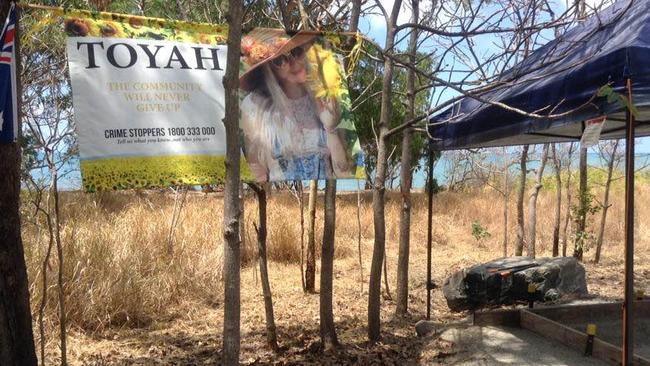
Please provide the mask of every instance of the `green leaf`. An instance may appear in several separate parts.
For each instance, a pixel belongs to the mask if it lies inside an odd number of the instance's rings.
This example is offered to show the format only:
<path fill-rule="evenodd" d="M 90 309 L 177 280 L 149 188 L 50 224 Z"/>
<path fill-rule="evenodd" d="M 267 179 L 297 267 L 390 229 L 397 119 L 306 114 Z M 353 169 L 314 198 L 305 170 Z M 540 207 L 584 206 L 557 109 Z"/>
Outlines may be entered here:
<path fill-rule="evenodd" d="M 356 129 L 352 120 L 348 118 L 344 118 L 346 119 L 342 119 L 340 123 L 337 126 L 338 129 L 352 130 L 353 131 Z"/>
<path fill-rule="evenodd" d="M 360 142 L 357 138 L 352 148 L 352 155 L 356 155 L 361 152 L 361 147 Z"/>
<path fill-rule="evenodd" d="M 599 97 L 603 97 L 608 96 L 612 94 L 613 90 L 609 85 L 604 85 L 599 89 L 597 94 Z"/>
<path fill-rule="evenodd" d="M 619 95 L 616 94 L 618 93 L 613 93 L 613 92 L 607 95 L 607 102 L 609 103 L 613 103 L 619 101 Z"/>

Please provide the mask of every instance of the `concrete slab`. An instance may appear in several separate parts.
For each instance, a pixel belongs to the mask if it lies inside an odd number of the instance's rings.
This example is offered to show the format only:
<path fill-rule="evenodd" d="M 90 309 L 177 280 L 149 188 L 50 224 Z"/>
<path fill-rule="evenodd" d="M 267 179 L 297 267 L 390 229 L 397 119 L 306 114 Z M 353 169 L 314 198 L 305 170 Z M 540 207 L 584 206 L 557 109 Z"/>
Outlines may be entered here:
<path fill-rule="evenodd" d="M 484 326 L 467 326 L 450 328 L 442 332 L 440 338 L 454 343 L 454 350 L 458 353 L 446 360 L 445 364 L 475 366 L 482 365 L 506 365 L 591 366 L 603 366 L 607 364 L 590 357 L 584 357 L 579 353 L 557 342 L 535 334 L 529 331 L 519 328 Z"/>

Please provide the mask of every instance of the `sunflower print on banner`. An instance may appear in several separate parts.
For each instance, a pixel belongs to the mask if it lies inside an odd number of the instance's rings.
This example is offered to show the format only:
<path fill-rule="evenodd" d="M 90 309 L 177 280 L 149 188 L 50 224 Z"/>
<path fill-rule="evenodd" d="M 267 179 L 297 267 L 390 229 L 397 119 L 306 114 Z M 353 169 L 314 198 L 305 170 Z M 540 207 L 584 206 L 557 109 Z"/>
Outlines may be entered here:
<path fill-rule="evenodd" d="M 81 160 L 81 168 L 84 175 L 83 185 L 85 190 L 89 192 L 138 188 L 145 189 L 183 185 L 204 185 L 222 181 L 225 174 L 225 157 L 210 155 L 176 155 L 170 156 L 135 157 L 92 160 Z M 243 159 L 240 166 L 242 176 L 251 175 Z"/>
<path fill-rule="evenodd" d="M 185 22 L 173 20 L 102 12 L 94 12 L 79 10 L 67 10 L 62 10 L 60 15 L 64 16 L 64 29 L 68 36 L 75 37 L 101 37 L 132 38 L 175 41 L 212 45 L 225 44 L 227 40 L 228 27 L 224 25 Z"/>
<path fill-rule="evenodd" d="M 323 100 L 336 100 L 341 110 L 340 122 L 336 129 L 344 131 L 347 147 L 356 166 L 353 178 L 360 179 L 365 179 L 364 159 L 359 140 L 357 135 L 350 97 L 347 85 L 347 76 L 340 55 L 335 52 L 335 48 L 341 44 L 342 40 L 338 34 L 325 34 L 321 39 L 310 47 L 306 54 L 307 60 L 312 66 L 307 77 L 309 86 L 315 98 Z M 349 58 L 353 61 L 354 53 L 350 53 Z M 323 46 L 326 42 L 330 47 Z"/>

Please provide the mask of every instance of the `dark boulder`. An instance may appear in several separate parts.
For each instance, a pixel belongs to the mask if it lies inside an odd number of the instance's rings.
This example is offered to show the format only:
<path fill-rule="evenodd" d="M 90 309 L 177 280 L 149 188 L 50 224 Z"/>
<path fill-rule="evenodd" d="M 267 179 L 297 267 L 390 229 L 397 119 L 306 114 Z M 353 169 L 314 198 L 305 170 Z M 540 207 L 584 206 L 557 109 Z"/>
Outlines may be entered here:
<path fill-rule="evenodd" d="M 419 337 L 423 337 L 431 335 L 436 333 L 438 328 L 438 324 L 434 322 L 425 320 L 421 320 L 416 323 L 415 327 L 416 333 Z"/>
<path fill-rule="evenodd" d="M 512 257 L 499 259 L 456 272 L 446 280 L 443 286 L 443 293 L 451 310 L 456 311 L 479 308 L 488 305 L 512 304 L 517 301 L 528 301 L 531 297 L 528 292 L 528 285 L 534 283 L 536 290 L 532 297 L 535 301 L 554 301 L 567 294 L 587 295 L 587 290 L 584 267 L 573 257 L 542 258 L 533 259 L 528 257 Z"/>

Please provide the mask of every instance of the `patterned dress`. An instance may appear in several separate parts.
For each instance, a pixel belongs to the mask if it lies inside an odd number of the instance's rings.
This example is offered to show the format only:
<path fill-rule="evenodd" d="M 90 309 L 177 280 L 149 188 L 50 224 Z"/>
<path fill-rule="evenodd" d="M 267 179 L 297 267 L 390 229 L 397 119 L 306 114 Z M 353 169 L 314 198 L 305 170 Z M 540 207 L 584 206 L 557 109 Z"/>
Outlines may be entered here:
<path fill-rule="evenodd" d="M 244 142 L 244 151 L 249 167 L 257 182 L 297 180 L 326 179 L 330 154 L 327 142 L 327 135 L 318 116 L 311 96 L 307 94 L 297 99 L 288 99 L 287 109 L 282 111 L 272 105 L 270 98 L 256 92 L 252 92 L 244 98 L 241 104 L 241 125 Z"/>
<path fill-rule="evenodd" d="M 299 180 L 326 179 L 326 160 L 329 155 L 326 133 L 321 124 L 316 113 L 316 109 L 309 95 L 296 99 L 289 99 L 289 109 L 296 121 L 291 132 L 292 142 L 290 148 L 280 146 L 279 141 L 274 141 L 272 156 L 277 161 L 281 171 L 269 172 L 270 180 Z"/>

